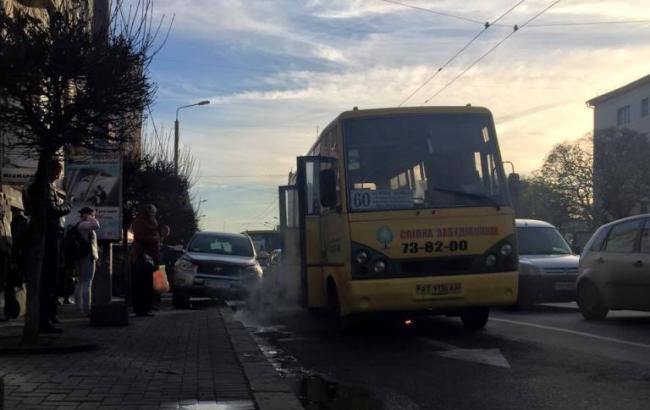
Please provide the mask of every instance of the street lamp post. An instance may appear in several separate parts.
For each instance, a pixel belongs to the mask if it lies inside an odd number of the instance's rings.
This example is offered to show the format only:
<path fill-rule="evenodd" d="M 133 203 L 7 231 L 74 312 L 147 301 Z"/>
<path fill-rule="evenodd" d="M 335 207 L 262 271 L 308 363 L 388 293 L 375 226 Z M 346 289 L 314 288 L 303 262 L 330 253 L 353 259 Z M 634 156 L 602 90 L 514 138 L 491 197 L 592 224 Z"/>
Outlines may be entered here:
<path fill-rule="evenodd" d="M 177 175 L 178 173 L 179 149 L 179 120 L 178 118 L 180 109 L 183 109 L 195 106 L 207 105 L 210 104 L 210 100 L 204 100 L 193 104 L 181 106 L 177 108 L 176 113 L 175 125 L 174 134 L 174 170 Z"/>

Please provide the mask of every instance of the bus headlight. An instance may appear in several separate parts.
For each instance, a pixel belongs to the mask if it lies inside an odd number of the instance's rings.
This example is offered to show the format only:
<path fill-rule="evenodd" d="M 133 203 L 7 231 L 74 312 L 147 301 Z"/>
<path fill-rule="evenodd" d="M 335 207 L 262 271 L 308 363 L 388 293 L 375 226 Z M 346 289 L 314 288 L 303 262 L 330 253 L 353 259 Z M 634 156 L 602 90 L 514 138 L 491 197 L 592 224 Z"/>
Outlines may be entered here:
<path fill-rule="evenodd" d="M 356 258 L 355 259 L 358 264 L 363 265 L 367 262 L 369 258 L 369 254 L 365 250 L 361 250 L 356 254 Z"/>
<path fill-rule="evenodd" d="M 386 268 L 386 262 L 382 261 L 384 260 L 379 260 L 374 263 L 373 269 L 375 273 L 381 273 L 385 272 Z"/>
<path fill-rule="evenodd" d="M 503 256 L 508 256 L 512 254 L 513 248 L 511 244 L 507 243 L 500 248 L 500 254 Z"/>
<path fill-rule="evenodd" d="M 486 257 L 485 262 L 488 267 L 493 267 L 496 265 L 497 259 L 496 255 L 492 254 L 491 254 Z"/>

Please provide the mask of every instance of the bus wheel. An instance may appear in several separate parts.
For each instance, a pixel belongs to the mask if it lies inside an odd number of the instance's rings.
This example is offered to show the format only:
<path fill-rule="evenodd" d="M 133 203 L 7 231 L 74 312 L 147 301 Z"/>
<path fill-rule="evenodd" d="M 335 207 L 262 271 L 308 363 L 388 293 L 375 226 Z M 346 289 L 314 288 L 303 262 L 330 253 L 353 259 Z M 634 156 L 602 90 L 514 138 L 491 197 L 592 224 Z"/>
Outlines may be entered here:
<path fill-rule="evenodd" d="M 461 314 L 461 319 L 465 329 L 472 331 L 479 331 L 483 329 L 486 325 L 488 321 L 489 317 L 489 308 L 470 308 L 465 310 Z"/>

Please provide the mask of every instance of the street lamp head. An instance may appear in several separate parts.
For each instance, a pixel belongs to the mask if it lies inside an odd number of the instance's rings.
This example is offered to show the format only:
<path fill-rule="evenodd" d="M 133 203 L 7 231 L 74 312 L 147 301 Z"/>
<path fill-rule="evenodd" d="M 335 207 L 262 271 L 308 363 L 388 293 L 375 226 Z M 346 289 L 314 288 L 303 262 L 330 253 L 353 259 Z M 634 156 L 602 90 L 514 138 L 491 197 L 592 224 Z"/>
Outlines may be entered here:
<path fill-rule="evenodd" d="M 208 100 L 204 100 L 199 102 L 198 101 L 197 105 L 209 105 L 210 103 L 210 101 Z"/>

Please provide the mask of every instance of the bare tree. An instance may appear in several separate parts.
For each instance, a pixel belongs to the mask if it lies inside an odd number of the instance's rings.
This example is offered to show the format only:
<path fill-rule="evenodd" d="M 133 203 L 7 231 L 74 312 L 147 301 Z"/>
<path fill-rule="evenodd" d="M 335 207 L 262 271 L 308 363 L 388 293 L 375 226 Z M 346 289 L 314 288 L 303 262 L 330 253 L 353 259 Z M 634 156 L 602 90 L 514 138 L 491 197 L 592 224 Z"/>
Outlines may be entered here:
<path fill-rule="evenodd" d="M 159 132 L 148 133 L 143 141 L 141 158 L 132 158 L 125 162 L 124 189 L 124 226 L 129 226 L 132 218 L 140 205 L 150 203 L 155 205 L 158 209 L 159 224 L 170 225 L 171 233 L 168 239 L 170 243 L 185 243 L 195 233 L 198 228 L 200 209 L 200 204 L 192 190 L 196 181 L 195 173 L 197 166 L 196 161 L 189 149 L 181 150 L 179 157 L 179 172 L 175 173 L 173 155 L 171 149 L 172 134 L 164 129 Z"/>
<path fill-rule="evenodd" d="M 117 0 L 105 27 L 93 27 L 92 11 L 73 2 L 62 2 L 60 6 L 49 5 L 43 17 L 35 17 L 20 9 L 15 9 L 11 15 L 0 9 L 0 96 L 0 128 L 15 138 L 14 148 L 23 150 L 38 161 L 37 172 L 31 190 L 31 256 L 27 274 L 28 300 L 27 314 L 23 337 L 25 343 L 36 341 L 38 332 L 40 270 L 42 265 L 45 236 L 44 224 L 46 213 L 44 206 L 48 191 L 48 164 L 65 147 L 80 147 L 95 150 L 115 150 L 128 140 L 139 123 L 142 110 L 152 102 L 156 87 L 148 75 L 148 69 L 153 57 L 159 49 L 156 38 L 163 23 L 153 24 L 151 0 L 139 0 L 128 8 Z"/>
<path fill-rule="evenodd" d="M 539 177 L 551 190 L 555 191 L 566 208 L 565 212 L 569 220 L 580 220 L 591 226 L 595 224 L 596 218 L 593 203 L 593 166 L 592 143 L 591 134 L 576 141 L 558 144 L 549 152 L 539 173 Z"/>

